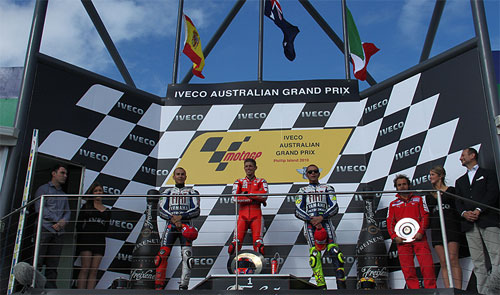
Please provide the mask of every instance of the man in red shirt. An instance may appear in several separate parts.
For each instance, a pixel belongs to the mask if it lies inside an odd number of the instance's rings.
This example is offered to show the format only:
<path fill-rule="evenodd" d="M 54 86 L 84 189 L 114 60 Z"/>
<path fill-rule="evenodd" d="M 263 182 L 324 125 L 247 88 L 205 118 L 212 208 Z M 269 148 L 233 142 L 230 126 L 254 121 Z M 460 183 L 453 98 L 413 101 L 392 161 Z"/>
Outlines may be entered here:
<path fill-rule="evenodd" d="M 431 252 L 426 238 L 425 231 L 429 224 L 428 217 L 429 211 L 424 198 L 406 192 L 396 194 L 397 199 L 391 202 L 388 209 L 387 224 L 388 231 L 391 238 L 397 245 L 400 264 L 409 289 L 419 289 L 420 287 L 414 263 L 414 255 L 415 253 L 419 262 L 423 278 L 425 288 L 436 288 L 436 280 Z M 403 218 L 411 218 L 417 221 L 420 226 L 414 241 L 408 241 L 396 234 L 395 229 L 396 223 Z M 399 191 L 405 191 L 409 190 L 410 184 L 409 178 L 405 175 L 396 175 L 394 182 L 395 188 Z"/>
<path fill-rule="evenodd" d="M 268 185 L 265 179 L 255 177 L 255 172 L 257 168 L 256 161 L 251 158 L 247 158 L 244 162 L 244 169 L 246 174 L 245 178 L 238 179 L 234 182 L 232 192 L 234 194 L 248 194 L 248 196 L 233 196 L 239 205 L 239 215 L 237 223 L 237 231 L 236 236 L 233 241 L 229 246 L 228 251 L 231 256 L 234 252 L 237 244 L 238 251 L 241 250 L 242 244 L 245 234 L 250 226 L 252 231 L 253 245 L 254 250 L 264 255 L 264 247 L 262 237 L 263 226 L 264 226 L 261 209 L 261 204 L 266 205 L 267 196 L 252 196 L 252 194 L 264 194 L 268 193 Z"/>

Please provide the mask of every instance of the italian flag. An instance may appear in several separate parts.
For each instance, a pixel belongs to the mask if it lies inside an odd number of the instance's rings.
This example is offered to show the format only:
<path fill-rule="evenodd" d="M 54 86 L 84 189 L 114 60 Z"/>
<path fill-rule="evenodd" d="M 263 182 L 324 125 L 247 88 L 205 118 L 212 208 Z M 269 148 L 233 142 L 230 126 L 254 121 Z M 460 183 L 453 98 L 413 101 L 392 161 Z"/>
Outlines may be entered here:
<path fill-rule="evenodd" d="M 349 50 L 351 61 L 353 65 L 353 71 L 355 78 L 356 78 L 365 82 L 367 73 L 366 68 L 370 59 L 372 55 L 380 50 L 372 43 L 361 42 L 361 40 L 356 26 L 350 11 L 346 6 L 347 16 L 348 39 L 349 41 Z"/>

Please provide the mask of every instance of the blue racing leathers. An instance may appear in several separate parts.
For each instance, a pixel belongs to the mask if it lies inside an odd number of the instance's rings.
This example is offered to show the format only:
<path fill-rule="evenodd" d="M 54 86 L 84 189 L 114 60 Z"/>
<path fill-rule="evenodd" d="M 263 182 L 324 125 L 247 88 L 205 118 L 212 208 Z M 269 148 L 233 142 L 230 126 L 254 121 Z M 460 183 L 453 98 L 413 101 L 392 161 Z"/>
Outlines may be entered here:
<path fill-rule="evenodd" d="M 296 217 L 304 221 L 304 234 L 309 245 L 310 249 L 310 264 L 314 274 L 318 286 L 326 287 L 326 285 L 321 264 L 321 253 L 322 249 L 315 244 L 314 232 L 322 227 L 326 230 L 328 237 L 324 255 L 328 255 L 332 257 L 333 264 L 336 269 L 337 285 L 338 289 L 345 288 L 345 278 L 343 254 L 341 253 L 336 241 L 335 227 L 331 218 L 338 213 L 339 209 L 337 202 L 334 188 L 326 184 L 310 184 L 299 189 L 296 199 L 296 204 L 295 213 Z M 312 217 L 323 216 L 322 224 L 314 227 L 311 223 Z"/>

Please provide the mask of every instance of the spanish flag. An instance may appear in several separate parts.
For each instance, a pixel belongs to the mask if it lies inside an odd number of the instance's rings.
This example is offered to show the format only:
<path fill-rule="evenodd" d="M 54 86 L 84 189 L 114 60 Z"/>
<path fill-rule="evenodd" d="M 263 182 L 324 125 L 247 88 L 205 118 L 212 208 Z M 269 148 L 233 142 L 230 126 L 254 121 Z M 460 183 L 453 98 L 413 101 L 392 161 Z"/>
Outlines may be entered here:
<path fill-rule="evenodd" d="M 201 40 L 196 28 L 191 20 L 188 16 L 184 14 L 185 24 L 185 42 L 183 50 L 183 53 L 187 55 L 193 63 L 193 74 L 200 78 L 205 79 L 201 72 L 205 64 L 204 56 L 202 51 Z"/>

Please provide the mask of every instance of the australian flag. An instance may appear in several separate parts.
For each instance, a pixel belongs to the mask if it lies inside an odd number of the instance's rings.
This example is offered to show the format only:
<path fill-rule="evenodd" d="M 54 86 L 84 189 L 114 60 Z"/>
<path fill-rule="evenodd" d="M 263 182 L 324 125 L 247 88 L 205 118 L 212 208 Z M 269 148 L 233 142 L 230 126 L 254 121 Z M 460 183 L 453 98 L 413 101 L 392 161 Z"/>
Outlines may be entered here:
<path fill-rule="evenodd" d="M 281 6 L 278 0 L 265 0 L 265 15 L 274 21 L 274 22 L 282 31 L 284 35 L 283 42 L 284 53 L 287 58 L 291 61 L 295 60 L 294 40 L 299 31 L 298 27 L 295 26 L 286 21 L 284 18 Z"/>

